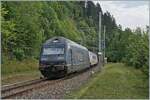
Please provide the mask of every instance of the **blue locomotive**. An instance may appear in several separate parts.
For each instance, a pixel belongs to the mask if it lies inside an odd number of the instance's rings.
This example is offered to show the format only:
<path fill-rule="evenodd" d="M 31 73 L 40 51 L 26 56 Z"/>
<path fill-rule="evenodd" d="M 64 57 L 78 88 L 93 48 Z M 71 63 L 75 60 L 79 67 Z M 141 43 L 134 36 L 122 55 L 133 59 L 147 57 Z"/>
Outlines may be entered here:
<path fill-rule="evenodd" d="M 90 61 L 89 52 L 87 48 L 80 45 L 70 40 L 63 37 L 53 37 L 45 42 L 42 46 L 40 56 L 39 65 L 39 69 L 44 77 L 52 78 L 53 77 L 61 77 L 70 73 L 77 72 L 90 67 Z M 99 61 L 95 62 L 98 63 L 98 62 Z"/>

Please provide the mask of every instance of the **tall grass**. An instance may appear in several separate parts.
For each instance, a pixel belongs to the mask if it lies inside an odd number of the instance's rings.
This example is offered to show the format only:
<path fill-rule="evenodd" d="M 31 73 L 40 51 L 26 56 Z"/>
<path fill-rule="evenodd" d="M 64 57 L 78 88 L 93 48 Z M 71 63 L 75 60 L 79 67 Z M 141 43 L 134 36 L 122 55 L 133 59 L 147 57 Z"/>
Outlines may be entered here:
<path fill-rule="evenodd" d="M 5 59 L 6 60 L 2 63 L 1 68 L 1 72 L 2 76 L 15 74 L 20 73 L 28 72 L 31 71 L 31 72 L 34 71 L 38 71 L 38 60 L 31 58 L 27 58 L 29 59 L 25 59 L 21 61 L 15 60 L 16 59 L 11 60 Z"/>
<path fill-rule="evenodd" d="M 149 90 L 148 85 L 148 80 L 144 80 L 145 76 L 146 75 L 142 73 L 141 70 L 136 69 L 132 67 L 126 66 L 124 64 L 118 63 L 116 64 L 109 64 L 105 66 L 103 71 L 100 73 L 95 74 L 89 82 L 90 83 L 88 83 L 79 89 L 75 91 L 73 91 L 69 96 L 68 94 L 67 98 L 89 99 L 148 99 L 149 92 L 147 91 Z"/>

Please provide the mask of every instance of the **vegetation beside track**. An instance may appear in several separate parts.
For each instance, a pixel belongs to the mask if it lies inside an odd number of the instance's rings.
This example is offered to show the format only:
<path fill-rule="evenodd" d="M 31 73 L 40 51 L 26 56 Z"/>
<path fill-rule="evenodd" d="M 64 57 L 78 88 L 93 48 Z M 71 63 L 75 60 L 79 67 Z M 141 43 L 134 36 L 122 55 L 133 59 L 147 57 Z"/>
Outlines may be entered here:
<path fill-rule="evenodd" d="M 84 2 L 86 1 L 80 1 L 76 2 L 66 1 L 61 2 L 57 1 L 53 2 L 21 2 L 15 1 L 17 2 L 12 2 L 2 1 L 1 12 L 1 23 L 2 27 L 1 31 L 2 35 L 2 63 L 5 62 L 5 56 L 12 60 L 13 59 L 17 59 L 19 62 L 27 58 L 37 58 L 39 57 L 41 45 L 47 40 L 55 36 L 62 36 L 72 40 L 86 47 L 91 51 L 98 52 L 98 34 L 99 26 L 98 22 L 99 18 L 99 12 L 103 13 L 102 14 L 102 27 L 105 25 L 106 27 L 106 40 L 105 38 L 106 46 L 105 48 L 107 60 L 110 62 L 122 62 L 134 67 L 141 69 L 149 78 L 149 41 L 148 36 L 149 26 L 145 26 L 145 32 L 142 28 L 138 27 L 134 30 L 127 28 L 123 29 L 121 25 L 117 25 L 116 20 L 111 13 L 102 11 L 101 4 L 97 3 L 96 5 L 93 1 Z M 84 7 L 86 3 L 86 8 Z M 104 31 L 102 28 L 102 32 Z"/>
<path fill-rule="evenodd" d="M 97 98 L 105 99 L 109 99 L 113 98 L 115 99 L 120 98 L 129 99 L 148 99 L 148 79 L 145 79 L 146 77 L 141 70 L 133 68 L 134 67 L 125 66 L 124 64 L 120 63 L 114 63 L 112 64 L 108 64 L 104 67 L 102 72 L 94 74 L 93 77 L 85 86 L 83 86 L 79 89 L 73 91 L 73 92 L 66 96 L 66 98 L 74 98 L 81 99 L 85 98 L 90 99 L 99 99 Z"/>
<path fill-rule="evenodd" d="M 1 12 L 1 20 L 2 46 L 2 80 L 4 76 L 12 76 L 16 77 L 15 75 L 28 72 L 33 74 L 33 71 L 38 72 L 38 65 L 37 60 L 31 59 L 33 60 L 28 60 L 25 58 L 33 58 L 38 59 L 40 51 L 41 45 L 44 42 L 48 39 L 55 36 L 62 36 L 72 40 L 86 47 L 92 51 L 98 52 L 98 31 L 99 26 L 98 22 L 99 16 L 99 12 L 103 13 L 102 14 L 102 27 L 105 25 L 106 27 L 106 45 L 105 49 L 106 53 L 106 58 L 107 56 L 109 62 L 122 62 L 127 64 L 130 66 L 137 68 L 132 70 L 138 71 L 141 73 L 143 73 L 136 69 L 141 69 L 149 78 L 149 43 L 148 36 L 149 26 L 146 26 L 146 29 L 143 33 L 142 28 L 138 27 L 134 30 L 127 28 L 123 29 L 121 25 L 117 25 L 116 20 L 111 13 L 102 11 L 100 4 L 95 4 L 91 1 L 86 2 L 86 9 L 85 6 L 85 1 L 75 2 L 67 1 L 61 2 L 55 1 L 57 2 L 14 2 L 2 1 Z M 121 74 L 119 77 L 128 77 Z M 7 56 L 10 60 L 4 60 Z M 130 79 L 129 82 L 127 80 L 126 83 L 130 83 Z M 121 97 L 118 93 L 118 98 Z M 127 98 L 126 93 L 125 92 L 125 97 Z M 106 72 L 103 74 L 107 74 L 107 70 Z M 143 76 L 143 74 L 137 74 Z M 104 31 L 102 28 L 102 33 Z M 130 77 L 132 78 L 132 74 Z M 140 95 L 144 93 L 142 92 Z"/>
<path fill-rule="evenodd" d="M 4 63 L 2 63 L 2 72 L 1 70 L 2 77 L 4 74 L 4 76 L 12 74 L 10 75 L 15 74 L 16 74 L 29 71 L 34 71 L 38 70 L 38 60 L 32 59 L 25 59 L 22 61 L 14 60 L 10 60 L 6 59 Z"/>
<path fill-rule="evenodd" d="M 38 60 L 34 59 L 25 59 L 22 61 L 15 60 L 11 60 L 5 59 L 5 63 L 4 61 L 3 64 L 1 66 L 1 72 L 2 80 L 2 84 L 7 84 L 17 82 L 31 79 L 35 78 L 40 77 L 40 73 L 38 69 Z"/>

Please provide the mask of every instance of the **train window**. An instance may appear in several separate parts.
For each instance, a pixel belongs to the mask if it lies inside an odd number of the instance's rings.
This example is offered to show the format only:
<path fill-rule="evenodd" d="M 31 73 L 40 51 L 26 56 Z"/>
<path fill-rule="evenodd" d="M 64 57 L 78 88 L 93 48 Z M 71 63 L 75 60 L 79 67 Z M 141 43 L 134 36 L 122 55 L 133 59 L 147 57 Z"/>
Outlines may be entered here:
<path fill-rule="evenodd" d="M 64 54 L 64 48 L 43 48 L 43 53 L 41 54 L 45 55 L 58 54 Z"/>

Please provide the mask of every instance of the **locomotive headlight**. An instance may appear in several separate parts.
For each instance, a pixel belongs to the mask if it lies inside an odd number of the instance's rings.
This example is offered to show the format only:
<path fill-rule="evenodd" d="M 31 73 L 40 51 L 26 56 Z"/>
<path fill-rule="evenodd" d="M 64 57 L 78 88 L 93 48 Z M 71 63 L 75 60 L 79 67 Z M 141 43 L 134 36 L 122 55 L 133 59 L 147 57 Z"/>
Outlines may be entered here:
<path fill-rule="evenodd" d="M 41 58 L 41 61 L 45 61 L 49 59 L 46 58 Z"/>

